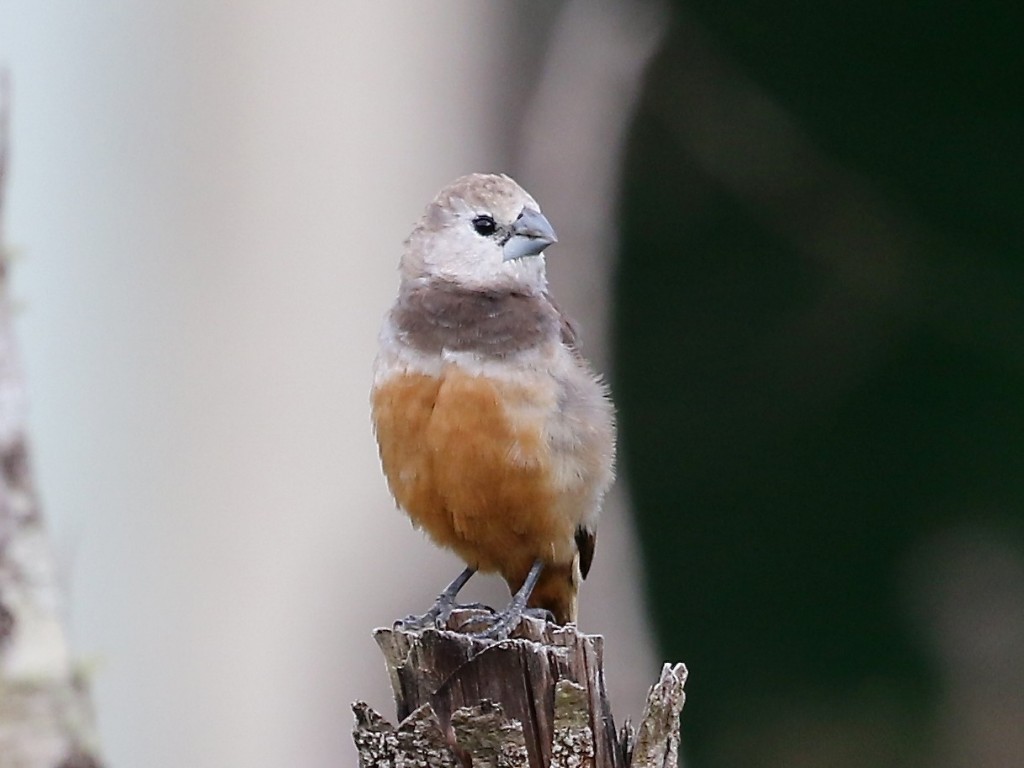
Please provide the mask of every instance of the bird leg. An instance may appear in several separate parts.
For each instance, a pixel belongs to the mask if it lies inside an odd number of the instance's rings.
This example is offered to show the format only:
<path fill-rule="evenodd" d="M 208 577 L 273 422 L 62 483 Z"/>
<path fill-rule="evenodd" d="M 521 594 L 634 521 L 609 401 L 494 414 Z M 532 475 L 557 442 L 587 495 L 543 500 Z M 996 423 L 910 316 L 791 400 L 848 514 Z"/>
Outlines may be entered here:
<path fill-rule="evenodd" d="M 522 586 L 513 596 L 507 608 L 496 616 L 494 622 L 487 630 L 473 635 L 483 639 L 502 640 L 507 639 L 509 635 L 520 623 L 524 613 L 532 613 L 532 609 L 527 609 L 526 604 L 538 581 L 543 570 L 544 564 L 541 560 L 536 560 L 531 568 Z"/>
<path fill-rule="evenodd" d="M 431 627 L 443 628 L 453 610 L 457 607 L 466 607 L 457 605 L 455 600 L 459 592 L 477 570 L 468 566 L 464 571 L 457 576 L 438 596 L 431 608 L 424 614 L 420 616 L 410 615 L 397 623 L 403 628 L 415 630 Z"/>

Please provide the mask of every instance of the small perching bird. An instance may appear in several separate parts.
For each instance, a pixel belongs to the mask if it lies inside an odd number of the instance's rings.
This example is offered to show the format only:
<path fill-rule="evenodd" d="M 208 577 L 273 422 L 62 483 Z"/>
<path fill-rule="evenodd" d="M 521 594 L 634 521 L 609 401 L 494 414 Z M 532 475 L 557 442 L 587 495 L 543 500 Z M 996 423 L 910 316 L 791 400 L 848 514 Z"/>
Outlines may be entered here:
<path fill-rule="evenodd" d="M 438 544 L 451 549 L 467 563 L 467 569 L 446 589 L 422 622 L 446 620 L 460 588 L 476 570 L 501 573 L 514 596 L 508 610 L 497 619 L 491 633 L 503 637 L 517 624 L 525 606 L 548 610 L 559 624 L 576 621 L 578 585 L 590 568 L 601 501 L 613 478 L 614 444 L 613 410 L 606 388 L 578 351 L 574 328 L 549 297 L 543 249 L 557 241 L 554 230 L 531 196 L 506 175 L 471 174 L 458 179 L 439 192 L 407 239 L 401 262 L 399 296 L 383 322 L 374 373 L 372 413 L 384 473 L 399 507 Z"/>

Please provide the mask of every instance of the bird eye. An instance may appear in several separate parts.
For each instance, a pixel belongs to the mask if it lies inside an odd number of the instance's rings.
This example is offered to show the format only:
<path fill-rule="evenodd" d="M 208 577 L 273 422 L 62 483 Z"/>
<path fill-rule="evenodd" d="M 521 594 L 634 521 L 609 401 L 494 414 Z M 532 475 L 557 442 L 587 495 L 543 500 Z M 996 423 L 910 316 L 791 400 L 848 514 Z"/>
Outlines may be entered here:
<path fill-rule="evenodd" d="M 474 218 L 472 222 L 475 231 L 482 236 L 491 236 L 497 229 L 497 225 L 492 217 L 485 215 L 481 215 Z"/>

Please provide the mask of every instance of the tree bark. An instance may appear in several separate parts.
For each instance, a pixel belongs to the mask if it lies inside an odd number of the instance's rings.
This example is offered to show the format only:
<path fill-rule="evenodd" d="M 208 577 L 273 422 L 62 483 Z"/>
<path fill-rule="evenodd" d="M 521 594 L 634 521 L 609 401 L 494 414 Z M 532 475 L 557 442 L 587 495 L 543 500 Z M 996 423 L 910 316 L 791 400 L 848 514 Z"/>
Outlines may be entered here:
<path fill-rule="evenodd" d="M 384 768 L 404 766 L 499 768 L 676 768 L 678 759 L 679 717 L 684 700 L 685 666 L 665 664 L 659 681 L 651 688 L 638 729 L 628 723 L 617 732 L 605 687 L 602 636 L 580 634 L 574 626 L 560 627 L 527 616 L 508 641 L 494 642 L 466 634 L 486 613 L 472 609 L 455 611 L 445 630 L 378 629 L 373 633 L 386 659 L 400 723 L 396 728 L 362 701 L 354 705 L 356 720 L 354 736 L 362 768 Z"/>
<path fill-rule="evenodd" d="M 98 768 L 99 762 L 90 703 L 83 677 L 72 661 L 58 611 L 60 600 L 55 567 L 33 482 L 28 444 L 25 383 L 18 360 L 7 292 L 8 265 L 0 226 L 0 768 Z M 0 225 L 7 164 L 8 85 L 6 73 L 0 71 Z"/>

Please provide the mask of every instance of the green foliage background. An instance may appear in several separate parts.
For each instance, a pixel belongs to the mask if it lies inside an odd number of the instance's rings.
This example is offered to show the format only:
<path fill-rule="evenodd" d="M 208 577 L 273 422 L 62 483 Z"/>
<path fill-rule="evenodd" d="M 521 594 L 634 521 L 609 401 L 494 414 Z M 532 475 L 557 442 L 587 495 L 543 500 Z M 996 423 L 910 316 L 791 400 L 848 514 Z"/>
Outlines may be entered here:
<path fill-rule="evenodd" d="M 1020 12 L 1011 3 L 763 3 L 677 2 L 672 29 L 651 68 L 631 135 L 626 167 L 617 294 L 615 389 L 620 408 L 623 462 L 639 517 L 650 597 L 665 658 L 685 660 L 692 671 L 683 733 L 690 766 L 929 764 L 945 675 L 913 605 L 915 554 L 948 532 L 986 530 L 1024 557 L 1024 99 Z M 694 114 L 718 100 L 701 73 L 723 66 L 740 108 Z M 761 136 L 763 108 L 785 117 L 783 139 Z M 744 147 L 750 158 L 708 155 L 708 146 Z M 741 174 L 745 163 L 760 164 L 752 181 Z M 779 145 L 804 149 L 783 157 L 772 154 Z M 773 162 L 786 180 L 773 189 Z"/>

